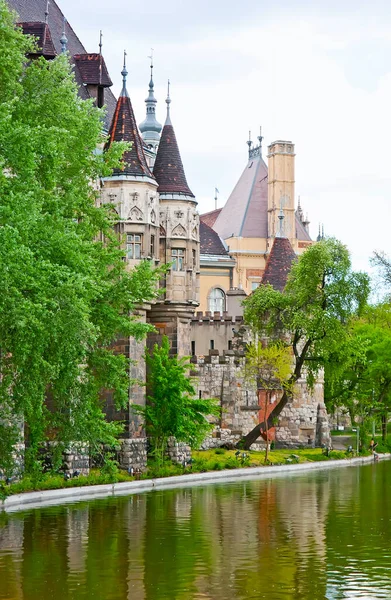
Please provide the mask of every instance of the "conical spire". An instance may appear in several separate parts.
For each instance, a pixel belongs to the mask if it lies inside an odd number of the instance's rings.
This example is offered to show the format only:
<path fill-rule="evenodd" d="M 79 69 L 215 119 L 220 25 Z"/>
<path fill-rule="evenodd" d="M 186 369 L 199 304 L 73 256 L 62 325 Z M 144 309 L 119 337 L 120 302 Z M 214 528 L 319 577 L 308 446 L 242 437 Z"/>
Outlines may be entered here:
<path fill-rule="evenodd" d="M 296 260 L 296 255 L 288 238 L 280 237 L 276 237 L 267 260 L 264 273 L 262 279 L 262 284 L 268 284 L 272 285 L 274 289 L 282 292 L 286 285 L 288 277 L 292 267 L 293 262 Z"/>
<path fill-rule="evenodd" d="M 161 194 L 170 194 L 195 197 L 188 186 L 174 130 L 170 117 L 170 105 L 171 101 L 169 93 L 169 83 L 168 85 L 168 95 L 166 100 L 167 108 L 167 117 L 163 129 L 159 146 L 153 171 L 155 177 L 159 185 L 158 192 Z"/>
<path fill-rule="evenodd" d="M 146 119 L 140 124 L 139 128 L 145 142 L 154 144 L 154 142 L 159 142 L 160 137 L 160 133 L 162 130 L 162 126 L 156 119 L 155 112 L 156 114 L 156 107 L 157 101 L 154 95 L 153 67 L 153 54 L 151 49 L 151 56 L 149 57 L 151 60 L 150 67 L 151 75 L 150 73 L 149 94 L 145 101 L 146 105 Z"/>
<path fill-rule="evenodd" d="M 122 141 L 131 142 L 132 146 L 130 150 L 126 152 L 123 157 L 123 168 L 114 170 L 114 175 L 141 176 L 153 177 L 147 163 L 143 148 L 143 144 L 137 126 L 132 106 L 126 85 L 128 72 L 126 66 L 126 50 L 124 53 L 124 65 L 121 73 L 123 80 L 123 85 L 122 90 L 117 102 L 109 133 L 109 139 L 106 145 L 106 149 L 113 141 Z"/>

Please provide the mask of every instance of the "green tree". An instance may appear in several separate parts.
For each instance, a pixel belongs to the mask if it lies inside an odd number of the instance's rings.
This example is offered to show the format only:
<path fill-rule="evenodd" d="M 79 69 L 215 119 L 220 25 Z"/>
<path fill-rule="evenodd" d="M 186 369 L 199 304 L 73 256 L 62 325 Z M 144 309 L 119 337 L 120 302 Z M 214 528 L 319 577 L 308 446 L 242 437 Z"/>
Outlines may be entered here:
<path fill-rule="evenodd" d="M 256 341 L 247 346 L 245 357 L 245 379 L 255 382 L 257 389 L 258 399 L 262 390 L 266 392 L 265 398 L 264 417 L 266 442 L 265 463 L 268 461 L 269 441 L 268 430 L 268 415 L 271 397 L 273 391 L 288 390 L 292 359 L 290 350 L 281 341 L 273 342 L 267 345 L 266 342 Z"/>
<path fill-rule="evenodd" d="M 151 443 L 155 457 L 161 463 L 170 437 L 175 437 L 177 441 L 185 442 L 194 447 L 200 444 L 212 426 L 206 417 L 219 414 L 216 400 L 196 398 L 196 392 L 192 381 L 189 375 L 191 364 L 187 357 L 170 356 L 170 346 L 168 338 L 164 335 L 161 346 L 155 344 L 152 353 L 146 352 L 145 356 L 147 367 L 147 406 L 138 406 L 134 408 L 144 416 L 147 434 Z"/>
<path fill-rule="evenodd" d="M 369 291 L 369 280 L 366 274 L 352 272 L 349 254 L 344 245 L 333 239 L 328 239 L 309 247 L 292 267 L 286 287 L 283 293 L 274 289 L 269 285 L 261 286 L 245 301 L 244 319 L 253 331 L 262 336 L 266 335 L 271 339 L 282 339 L 292 351 L 293 365 L 287 388 L 283 392 L 281 400 L 271 412 L 268 418 L 268 428 L 272 425 L 283 409 L 293 398 L 295 384 L 305 371 L 307 382 L 311 387 L 336 343 L 347 335 L 346 325 L 352 314 L 359 313 L 366 303 Z M 241 440 L 241 445 L 247 449 L 267 426 L 262 421 Z"/>
<path fill-rule="evenodd" d="M 391 303 L 382 303 L 374 306 L 368 306 L 360 317 L 352 319 L 349 329 L 349 334 L 329 357 L 326 367 L 326 398 L 328 405 L 347 407 L 353 423 L 357 415 L 364 426 L 364 432 L 370 419 L 374 418 L 381 421 L 382 427 L 382 435 L 384 442 L 387 434 L 388 415 L 391 408 Z"/>
<path fill-rule="evenodd" d="M 128 404 L 129 366 L 125 357 L 114 353 L 111 345 L 119 335 L 143 337 L 150 328 L 131 316 L 134 304 L 152 300 L 156 294 L 158 274 L 147 261 L 129 273 L 123 260 L 122 240 L 114 235 L 112 218 L 106 209 L 97 202 L 97 183 L 118 165 L 126 144 L 114 144 L 108 152 L 99 153 L 95 150 L 102 142 L 102 113 L 93 103 L 79 99 L 71 65 L 64 54 L 52 61 L 39 60 L 26 62 L 25 53 L 31 44 L 14 25 L 14 16 L 8 11 L 4 0 L 0 0 L 0 360 L 0 420 L 3 428 L 16 429 L 19 420 L 25 420 L 29 439 L 28 468 L 35 468 L 38 447 L 50 431 L 51 440 L 113 443 L 118 426 L 105 422 L 99 395 L 103 388 L 113 390 L 118 407 Z M 8 460 L 13 435 L 7 435 L 10 442 L 2 451 L 0 462 Z M 46 397 L 51 399 L 52 411 L 46 409 Z"/>

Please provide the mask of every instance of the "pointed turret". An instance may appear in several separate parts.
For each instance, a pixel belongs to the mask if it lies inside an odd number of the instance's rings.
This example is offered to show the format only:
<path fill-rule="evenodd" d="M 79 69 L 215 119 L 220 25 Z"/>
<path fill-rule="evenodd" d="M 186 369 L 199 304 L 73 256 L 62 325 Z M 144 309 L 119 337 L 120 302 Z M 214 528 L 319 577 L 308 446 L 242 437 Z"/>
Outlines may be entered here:
<path fill-rule="evenodd" d="M 126 80 L 128 73 L 126 67 L 126 51 L 124 54 L 124 65 L 121 74 L 123 78 L 123 85 L 121 93 L 118 99 L 109 133 L 109 140 L 106 147 L 115 141 L 120 141 L 131 142 L 132 148 L 123 155 L 123 167 L 114 171 L 115 176 L 124 176 L 143 177 L 154 178 L 148 166 L 143 148 L 143 144 L 137 126 L 132 106 L 126 85 Z"/>
<path fill-rule="evenodd" d="M 168 95 L 166 100 L 167 108 L 167 117 L 163 129 L 159 146 L 153 171 L 155 177 L 159 185 L 158 191 L 160 196 L 166 195 L 184 198 L 193 199 L 194 195 L 188 186 L 174 130 L 170 117 L 170 104 L 171 102 L 168 85 Z"/>
<path fill-rule="evenodd" d="M 290 271 L 293 263 L 296 259 L 296 255 L 288 238 L 279 236 L 281 237 L 275 237 L 273 245 L 267 260 L 264 273 L 262 279 L 262 284 L 268 284 L 272 285 L 274 289 L 282 292 L 285 288 Z"/>
<path fill-rule="evenodd" d="M 160 139 L 160 134 L 162 130 L 162 126 L 156 119 L 156 107 L 157 101 L 154 95 L 153 66 L 153 59 L 151 53 L 151 62 L 150 66 L 151 74 L 149 86 L 149 94 L 145 101 L 146 105 L 146 118 L 139 126 L 140 131 L 144 142 L 149 149 L 157 151 L 157 149 Z"/>

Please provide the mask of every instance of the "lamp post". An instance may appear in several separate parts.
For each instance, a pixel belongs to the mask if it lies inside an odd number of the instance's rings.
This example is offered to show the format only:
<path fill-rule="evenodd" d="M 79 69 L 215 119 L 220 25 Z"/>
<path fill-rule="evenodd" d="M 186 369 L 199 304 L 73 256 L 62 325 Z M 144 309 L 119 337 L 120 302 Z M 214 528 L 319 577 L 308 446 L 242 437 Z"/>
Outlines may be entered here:
<path fill-rule="evenodd" d="M 360 428 L 358 425 L 357 428 L 352 428 L 353 433 L 354 432 L 357 432 L 356 449 L 357 455 L 359 452 L 359 434 Z"/>

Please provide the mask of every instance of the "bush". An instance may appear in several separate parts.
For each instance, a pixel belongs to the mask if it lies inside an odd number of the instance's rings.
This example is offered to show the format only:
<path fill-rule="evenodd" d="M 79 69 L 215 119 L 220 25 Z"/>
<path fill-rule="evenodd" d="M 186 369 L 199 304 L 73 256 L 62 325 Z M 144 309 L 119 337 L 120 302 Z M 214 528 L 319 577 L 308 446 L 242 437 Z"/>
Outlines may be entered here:
<path fill-rule="evenodd" d="M 216 448 L 214 452 L 215 452 L 216 455 L 224 455 L 226 453 L 226 449 L 219 447 L 220 448 Z"/>

